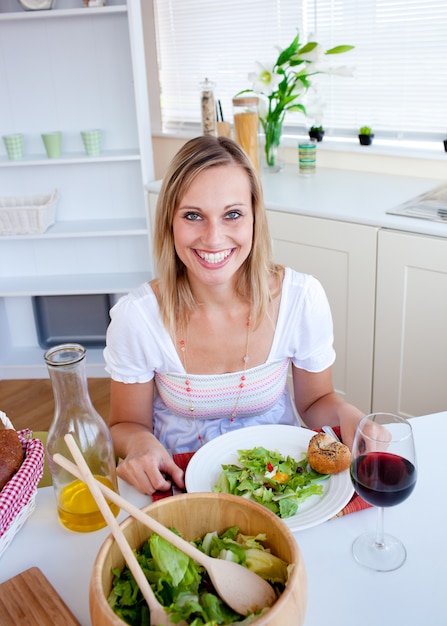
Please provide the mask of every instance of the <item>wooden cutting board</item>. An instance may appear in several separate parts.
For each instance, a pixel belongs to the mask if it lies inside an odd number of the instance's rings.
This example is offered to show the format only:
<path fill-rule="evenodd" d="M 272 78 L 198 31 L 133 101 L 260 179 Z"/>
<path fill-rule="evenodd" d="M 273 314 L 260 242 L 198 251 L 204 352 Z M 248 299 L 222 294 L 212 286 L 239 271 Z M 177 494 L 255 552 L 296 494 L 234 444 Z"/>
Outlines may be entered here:
<path fill-rule="evenodd" d="M 0 626 L 81 626 L 62 599 L 38 567 L 33 567 L 0 584 Z"/>

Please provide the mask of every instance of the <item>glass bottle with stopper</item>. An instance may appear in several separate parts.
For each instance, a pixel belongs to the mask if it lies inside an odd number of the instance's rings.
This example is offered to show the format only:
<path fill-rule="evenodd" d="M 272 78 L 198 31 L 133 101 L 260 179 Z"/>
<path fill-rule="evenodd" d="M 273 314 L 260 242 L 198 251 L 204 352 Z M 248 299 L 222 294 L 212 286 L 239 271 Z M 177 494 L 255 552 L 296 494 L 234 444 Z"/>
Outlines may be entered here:
<path fill-rule="evenodd" d="M 112 441 L 108 426 L 94 408 L 89 395 L 85 367 L 86 350 L 82 345 L 73 343 L 59 345 L 46 350 L 44 357 L 52 383 L 55 405 L 54 417 L 48 433 L 47 444 L 47 456 L 57 503 L 59 521 L 68 529 L 80 532 L 91 532 L 107 525 L 87 486 L 53 461 L 53 455 L 57 452 L 73 460 L 63 437 L 68 433 L 72 434 L 94 476 L 109 487 L 118 492 L 115 460 Z M 120 512 L 116 505 L 110 503 L 110 507 L 115 516 Z"/>
<path fill-rule="evenodd" d="M 206 78 L 201 84 L 201 104 L 202 126 L 203 135 L 217 136 L 217 131 L 216 108 L 214 93 L 215 84 Z"/>

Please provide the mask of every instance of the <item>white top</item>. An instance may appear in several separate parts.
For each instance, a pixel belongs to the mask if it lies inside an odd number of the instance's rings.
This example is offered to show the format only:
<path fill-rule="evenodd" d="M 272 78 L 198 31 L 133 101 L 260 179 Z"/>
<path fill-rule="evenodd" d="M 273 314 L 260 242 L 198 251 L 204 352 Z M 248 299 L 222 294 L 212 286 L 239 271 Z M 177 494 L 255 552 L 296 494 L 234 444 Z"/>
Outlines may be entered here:
<path fill-rule="evenodd" d="M 286 268 L 282 289 L 280 308 L 272 346 L 267 361 L 262 365 L 242 371 L 218 375 L 190 375 L 186 373 L 170 336 L 162 322 L 156 296 L 147 282 L 117 302 L 111 311 L 111 321 L 107 334 L 107 346 L 104 351 L 107 370 L 115 381 L 127 383 L 147 382 L 155 377 L 156 392 L 153 413 L 154 433 L 164 446 L 172 452 L 194 451 L 200 446 L 199 435 L 204 442 L 233 428 L 263 424 L 297 424 L 296 416 L 287 386 L 288 365 L 291 360 L 296 367 L 313 372 L 322 371 L 334 363 L 332 316 L 325 293 L 320 283 L 313 277 Z M 236 419 L 232 422 L 231 415 L 237 405 Z M 245 377 L 242 391 L 240 385 L 242 373 Z"/>

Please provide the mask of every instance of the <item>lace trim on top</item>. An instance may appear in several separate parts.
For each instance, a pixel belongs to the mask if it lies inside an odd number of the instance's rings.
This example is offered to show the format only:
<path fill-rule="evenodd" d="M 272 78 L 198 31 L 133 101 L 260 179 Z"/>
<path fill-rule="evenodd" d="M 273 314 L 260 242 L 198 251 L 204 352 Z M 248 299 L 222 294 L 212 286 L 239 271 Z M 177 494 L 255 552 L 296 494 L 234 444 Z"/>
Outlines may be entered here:
<path fill-rule="evenodd" d="M 238 395 L 241 372 L 235 372 L 217 375 L 188 375 L 190 391 L 186 392 L 185 379 L 185 374 L 163 374 L 156 371 L 155 376 L 156 387 L 161 399 L 169 410 L 179 416 L 191 419 L 192 415 L 190 407 L 194 407 L 194 416 L 198 419 L 221 419 L 230 415 L 234 407 Z M 244 387 L 238 403 L 238 417 L 248 417 L 261 414 L 271 409 L 281 396 L 286 383 L 290 358 L 266 363 L 256 367 L 246 370 L 245 375 Z"/>

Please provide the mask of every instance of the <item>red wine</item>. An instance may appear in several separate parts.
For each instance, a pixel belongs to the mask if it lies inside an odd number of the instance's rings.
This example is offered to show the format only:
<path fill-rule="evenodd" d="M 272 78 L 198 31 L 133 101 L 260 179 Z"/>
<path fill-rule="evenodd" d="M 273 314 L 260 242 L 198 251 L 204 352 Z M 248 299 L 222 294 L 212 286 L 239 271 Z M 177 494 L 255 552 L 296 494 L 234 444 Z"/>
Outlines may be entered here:
<path fill-rule="evenodd" d="M 414 489 L 416 482 L 416 468 L 410 461 L 397 455 L 385 452 L 370 452 L 353 460 L 351 467 L 351 477 L 356 492 L 367 502 L 375 506 L 386 507 L 397 505 L 406 499 Z"/>

